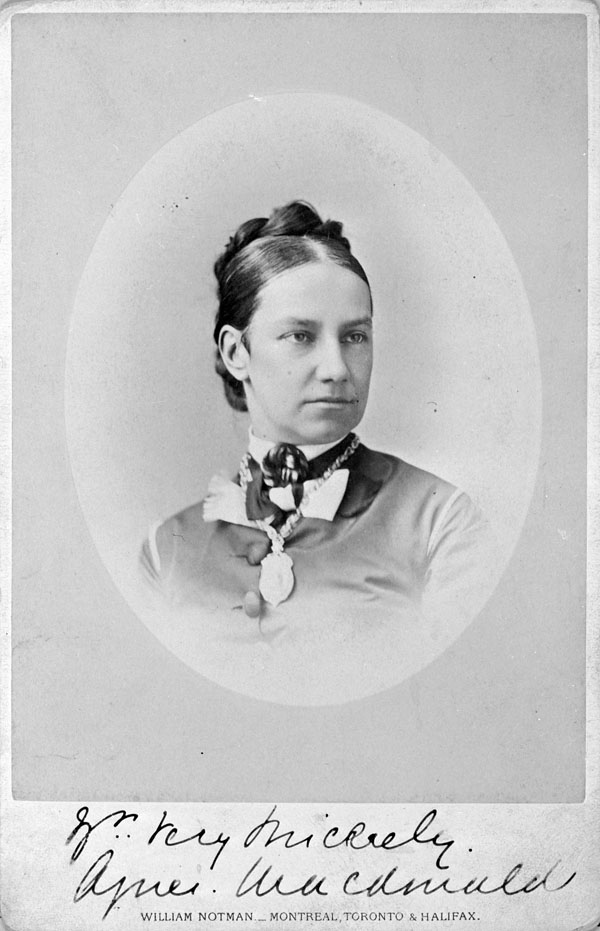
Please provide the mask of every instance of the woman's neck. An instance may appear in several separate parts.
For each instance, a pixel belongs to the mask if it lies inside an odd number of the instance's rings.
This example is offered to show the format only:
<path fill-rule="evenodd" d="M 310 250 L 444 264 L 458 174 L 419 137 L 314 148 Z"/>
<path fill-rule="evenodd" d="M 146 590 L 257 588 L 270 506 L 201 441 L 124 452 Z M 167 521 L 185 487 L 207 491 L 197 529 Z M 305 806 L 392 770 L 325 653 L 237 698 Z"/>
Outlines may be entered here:
<path fill-rule="evenodd" d="M 270 450 L 277 445 L 277 441 L 273 441 L 269 439 L 257 437 L 249 427 L 249 442 L 248 451 L 257 462 L 261 462 Z M 295 444 L 304 454 L 308 461 L 321 455 L 342 441 L 345 436 L 341 436 L 334 441 L 324 444 L 310 444 L 306 445 L 302 444 Z"/>

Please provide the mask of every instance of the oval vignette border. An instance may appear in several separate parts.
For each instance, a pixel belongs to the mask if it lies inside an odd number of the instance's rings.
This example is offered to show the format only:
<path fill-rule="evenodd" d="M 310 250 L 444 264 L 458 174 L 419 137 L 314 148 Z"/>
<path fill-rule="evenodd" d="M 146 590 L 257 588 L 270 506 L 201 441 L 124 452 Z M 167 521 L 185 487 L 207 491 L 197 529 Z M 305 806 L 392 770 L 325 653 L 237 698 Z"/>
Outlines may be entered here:
<path fill-rule="evenodd" d="M 367 414 L 359 430 L 364 441 L 441 475 L 469 492 L 493 521 L 502 551 L 499 579 L 519 539 L 537 474 L 541 423 L 541 383 L 535 332 L 524 287 L 508 245 L 487 208 L 458 168 L 421 136 L 392 117 L 351 99 L 322 94 L 288 93 L 238 103 L 205 116 L 161 148 L 138 172 L 116 203 L 96 241 L 80 283 L 71 322 L 66 369 L 66 421 L 71 466 L 82 511 L 103 563 L 131 608 L 166 647 L 194 669 L 225 686 L 268 700 L 287 701 L 237 685 L 204 668 L 140 596 L 136 577 L 138 548 L 150 524 L 202 498 L 211 475 L 225 466 L 234 469 L 245 440 L 245 422 L 227 408 L 213 365 L 212 323 L 216 302 L 211 265 L 228 237 L 242 221 L 296 197 L 311 201 L 324 216 L 341 219 L 354 251 L 368 271 L 373 289 L 376 319 L 375 371 Z M 396 685 L 437 658 L 433 652 L 418 667 L 398 676 Z"/>

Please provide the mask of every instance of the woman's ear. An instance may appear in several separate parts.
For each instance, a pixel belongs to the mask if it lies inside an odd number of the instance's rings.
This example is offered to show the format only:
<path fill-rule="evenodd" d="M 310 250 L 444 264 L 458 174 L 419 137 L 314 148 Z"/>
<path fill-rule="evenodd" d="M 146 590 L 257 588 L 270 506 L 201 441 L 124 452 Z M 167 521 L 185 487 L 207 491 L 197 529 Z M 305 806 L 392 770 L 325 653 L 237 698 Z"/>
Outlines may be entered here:
<path fill-rule="evenodd" d="M 225 366 L 230 374 L 239 381 L 242 382 L 248 379 L 248 372 L 249 352 L 243 337 L 243 332 L 229 325 L 225 325 L 221 330 L 219 337 L 218 346 L 221 357 Z"/>

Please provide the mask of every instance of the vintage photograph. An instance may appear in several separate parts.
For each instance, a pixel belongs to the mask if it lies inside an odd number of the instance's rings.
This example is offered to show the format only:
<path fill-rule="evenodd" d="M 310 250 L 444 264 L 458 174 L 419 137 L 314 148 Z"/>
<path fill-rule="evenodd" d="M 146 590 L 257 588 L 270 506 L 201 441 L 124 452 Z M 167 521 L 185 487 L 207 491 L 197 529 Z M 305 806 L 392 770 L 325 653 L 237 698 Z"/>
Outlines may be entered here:
<path fill-rule="evenodd" d="M 338 96 L 296 93 L 265 97 L 221 110 L 182 133 L 142 170 L 116 206 L 86 267 L 71 323 L 67 362 L 67 437 L 80 501 L 110 572 L 158 637 L 192 668 L 239 692 L 288 705 L 336 705 L 383 691 L 427 665 L 459 636 L 489 598 L 515 543 L 515 520 L 522 520 L 539 436 L 539 367 L 526 299 L 516 268 L 497 228 L 465 180 L 440 155 L 433 163 L 426 142 L 382 114 Z M 371 275 L 351 249 L 349 224 L 322 216 L 308 200 L 292 200 L 221 232 L 220 246 L 211 208 L 225 210 L 218 180 L 239 178 L 228 198 L 232 218 L 244 202 L 267 203 L 275 164 L 290 164 L 277 183 L 282 195 L 306 186 L 350 211 L 359 245 L 363 241 Z M 138 455 L 130 512 L 145 485 L 155 498 L 129 533 L 96 464 L 109 448 L 111 460 Z M 181 464 L 190 489 L 172 484 L 173 456 L 165 456 L 163 424 L 156 421 L 156 404 L 170 410 L 171 450 L 197 444 Z M 165 312 L 174 279 L 181 282 L 176 344 L 165 354 Z M 517 445 L 510 483 L 519 486 L 516 502 L 502 509 L 499 468 Z M 214 143 L 223 137 L 256 166 L 249 197 L 246 175 Z M 479 437 L 476 456 L 464 440 L 439 435 L 464 415 Z M 393 454 L 414 445 L 417 460 L 453 473 L 455 484 Z M 422 273 L 455 280 L 453 300 L 428 290 Z M 164 504 L 148 465 L 148 444 L 169 492 Z M 404 146 L 402 196 L 393 195 L 399 168 L 391 155 Z M 427 198 L 445 203 L 432 215 L 414 202 L 427 189 Z M 357 180 L 334 193 L 331 180 L 343 169 Z M 173 388 L 172 361 L 175 356 L 184 371 Z M 405 330 L 412 331 L 414 371 L 407 353 Z M 511 408 L 511 425 L 498 437 L 499 422 Z M 411 250 L 418 272 L 396 257 Z M 466 325 L 459 329 L 448 313 L 451 303 Z M 474 401 L 460 408 L 457 395 L 473 391 Z M 380 243 L 377 225 L 388 225 L 389 239 Z M 365 429 L 375 449 L 362 443 L 356 429 Z M 121 484 L 126 471 L 121 465 L 111 480 Z M 146 285 L 132 298 L 133 278 Z M 478 361 L 463 365 L 476 345 Z M 170 190 L 161 192 L 159 178 L 167 177 Z M 462 195 L 461 211 L 447 201 Z M 312 177 L 318 148 L 319 180 Z M 447 236 L 453 247 L 436 248 Z"/>
<path fill-rule="evenodd" d="M 371 798 L 446 796 L 450 801 L 578 799 L 583 791 L 585 663 L 586 41 L 585 18 L 468 16 L 420 16 L 354 16 L 166 15 L 18 15 L 13 21 L 15 300 L 26 302 L 15 316 L 14 459 L 14 782 L 17 795 L 74 794 L 261 799 L 266 788 L 232 779 L 229 756 L 211 749 L 223 729 L 250 769 L 268 746 L 280 758 L 302 743 L 301 759 L 268 777 L 270 792 L 297 801 L 323 794 L 313 759 L 329 760 L 328 797 Z M 488 78 L 470 104 L 481 108 L 468 146 L 452 123 L 441 137 L 441 75 L 411 67 L 439 95 L 388 94 L 390 74 L 405 75 L 409 34 L 426 44 L 445 33 L 455 56 L 477 37 Z M 300 26 L 313 44 L 335 35 L 339 47 L 359 54 L 364 76 L 356 86 L 332 61 L 302 87 L 280 60 L 256 73 L 266 22 L 279 42 L 297 50 Z M 178 113 L 176 122 L 149 118 L 147 97 L 124 80 L 132 61 L 118 53 L 136 31 L 136 66 L 158 82 L 167 65 L 187 81 L 152 104 Z M 150 714 L 154 738 L 177 764 L 177 778 L 150 777 L 130 733 L 146 731 Z M 227 72 L 223 49 L 250 56 L 233 89 L 216 91 Z M 531 46 L 566 61 L 551 74 L 540 59 L 540 73 L 552 94 L 531 78 Z M 48 721 L 41 709 L 70 707 L 80 674 L 87 694 L 66 733 L 62 711 Z M 367 67 L 392 21 L 388 77 Z M 116 710 L 94 734 L 87 723 L 100 695 Z M 453 66 L 455 122 L 464 111 L 467 76 Z M 369 759 L 396 760 L 401 746 L 423 762 L 372 768 Z M 116 759 L 105 776 L 82 766 L 100 754 Z M 492 51 L 514 35 L 499 81 Z M 27 63 L 48 60 L 48 80 L 33 82 Z M 32 436 L 46 437 L 54 454 L 31 457 Z M 503 136 L 489 104 L 492 90 L 506 111 Z M 93 45 L 105 84 L 83 61 Z M 126 698 L 130 687 L 149 694 L 141 707 Z M 362 759 L 349 777 L 344 746 Z M 566 759 L 540 780 L 540 763 Z M 436 770 L 449 759 L 453 776 L 440 781 Z M 526 738 L 514 745 L 515 713 Z M 70 674 L 55 670 L 55 648 Z M 213 91 L 204 80 L 210 53 Z M 475 764 L 492 748 L 492 765 Z M 74 242 L 87 241 L 75 264 Z M 162 72 L 152 52 L 160 41 Z"/>
<path fill-rule="evenodd" d="M 289 805 L 315 837 L 324 821 L 365 805 L 380 820 L 404 810 L 417 848 L 443 805 L 459 820 L 439 825 L 439 837 L 455 836 L 463 809 L 474 838 L 499 836 L 496 816 L 542 855 L 534 827 L 518 830 L 511 810 L 576 818 L 597 776 L 588 738 L 597 695 L 588 664 L 597 633 L 589 563 L 594 557 L 593 391 L 587 377 L 597 327 L 591 260 L 597 239 L 592 174 L 597 12 L 577 0 L 560 11 L 529 4 L 460 6 L 341 3 L 335 8 L 192 4 L 169 10 L 141 4 L 16 7 L 5 22 L 10 60 L 10 315 L 6 345 L 12 345 L 12 498 L 5 536 L 13 558 L 2 567 L 10 587 L 10 687 L 3 722 L 11 746 L 4 770 L 12 805 L 69 809 L 62 832 L 77 860 L 90 822 L 132 811 L 131 835 L 156 812 L 156 836 L 183 829 L 183 811 L 224 812 L 234 847 L 234 810 L 250 846 L 267 834 L 259 819 Z M 95 901 L 127 838 L 123 826 L 99 879 L 81 879 L 66 927 L 93 927 Z M 566 902 L 571 848 L 562 846 L 545 868 Z M 481 928 L 512 931 L 509 912 L 476 906 Z M 152 851 L 139 845 L 135 870 L 153 876 Z M 286 923 L 255 910 L 240 927 Z M 406 901 L 386 926 L 412 927 Z M 154 901 L 148 913 L 169 914 L 179 903 Z M 369 923 L 335 913 L 349 928 Z M 225 838 L 224 820 L 206 832 Z"/>

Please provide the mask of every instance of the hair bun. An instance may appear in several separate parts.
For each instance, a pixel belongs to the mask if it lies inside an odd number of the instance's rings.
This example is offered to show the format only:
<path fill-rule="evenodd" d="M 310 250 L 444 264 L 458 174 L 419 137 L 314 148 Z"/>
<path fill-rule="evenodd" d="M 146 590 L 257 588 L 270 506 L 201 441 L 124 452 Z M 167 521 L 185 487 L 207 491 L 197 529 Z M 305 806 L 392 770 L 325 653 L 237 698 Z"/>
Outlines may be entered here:
<path fill-rule="evenodd" d="M 293 201 L 285 205 L 274 209 L 262 233 L 263 236 L 304 236 L 313 232 L 322 225 L 321 217 L 309 203 L 302 201 Z"/>
<path fill-rule="evenodd" d="M 282 207 L 276 208 L 261 231 L 261 236 L 307 236 L 311 238 L 321 238 L 338 241 L 350 250 L 349 242 L 342 234 L 342 224 L 334 220 L 323 221 L 313 206 L 306 201 L 293 201 Z"/>
<path fill-rule="evenodd" d="M 243 223 L 229 240 L 224 251 L 215 262 L 214 272 L 220 286 L 226 268 L 235 256 L 251 243 L 258 239 L 269 237 L 301 237 L 305 236 L 315 239 L 335 240 L 350 251 L 350 243 L 342 234 L 342 225 L 339 221 L 331 220 L 323 221 L 312 205 L 307 202 L 298 200 L 274 209 L 269 218 L 254 218 Z"/>
<path fill-rule="evenodd" d="M 322 222 L 313 232 L 313 236 L 325 239 L 337 241 L 351 252 L 350 242 L 342 233 L 343 227 L 341 222 L 334 220 L 329 220 Z"/>

